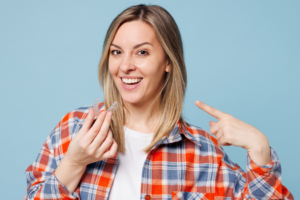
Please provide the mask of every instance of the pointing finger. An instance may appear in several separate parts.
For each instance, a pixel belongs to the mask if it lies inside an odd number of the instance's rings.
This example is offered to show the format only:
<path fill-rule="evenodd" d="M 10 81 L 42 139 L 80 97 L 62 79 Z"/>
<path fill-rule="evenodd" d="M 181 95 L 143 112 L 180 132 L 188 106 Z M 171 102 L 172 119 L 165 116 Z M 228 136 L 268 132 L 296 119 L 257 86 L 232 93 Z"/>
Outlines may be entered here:
<path fill-rule="evenodd" d="M 205 104 L 204 103 L 197 100 L 195 103 L 196 106 L 210 115 L 214 117 L 219 120 L 223 118 L 225 115 L 226 114 L 216 109 L 215 108 Z"/>

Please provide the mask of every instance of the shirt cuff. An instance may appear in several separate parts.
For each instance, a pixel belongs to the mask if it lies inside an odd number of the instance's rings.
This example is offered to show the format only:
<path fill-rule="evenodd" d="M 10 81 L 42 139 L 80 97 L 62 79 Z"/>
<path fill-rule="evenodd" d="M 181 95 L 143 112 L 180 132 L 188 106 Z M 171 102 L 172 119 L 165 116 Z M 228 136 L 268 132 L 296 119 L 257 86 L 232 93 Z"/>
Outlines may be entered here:
<path fill-rule="evenodd" d="M 79 194 L 79 188 L 78 188 L 72 193 L 69 192 L 65 185 L 64 185 L 59 181 L 55 175 L 55 171 L 53 171 L 52 175 L 53 175 L 55 180 L 57 183 L 58 188 L 59 192 L 63 199 L 66 198 L 74 199 L 78 199 L 80 197 Z"/>
<path fill-rule="evenodd" d="M 251 170 L 261 175 L 272 172 L 276 171 L 280 166 L 280 165 L 279 161 L 278 156 L 275 151 L 272 147 L 270 147 L 271 153 L 271 158 L 272 160 L 266 165 L 262 166 L 257 164 L 250 158 L 249 153 L 247 153 L 247 163 L 246 168 L 247 166 L 247 171 Z"/>

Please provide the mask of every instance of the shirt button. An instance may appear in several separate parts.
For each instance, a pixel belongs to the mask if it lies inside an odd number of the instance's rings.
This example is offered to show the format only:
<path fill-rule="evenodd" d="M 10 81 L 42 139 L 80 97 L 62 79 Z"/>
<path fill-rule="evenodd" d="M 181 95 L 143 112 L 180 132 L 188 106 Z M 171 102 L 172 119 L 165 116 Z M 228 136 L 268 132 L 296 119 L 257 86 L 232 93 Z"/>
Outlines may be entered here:
<path fill-rule="evenodd" d="M 151 196 L 150 195 L 146 195 L 145 198 L 145 200 L 151 200 Z"/>

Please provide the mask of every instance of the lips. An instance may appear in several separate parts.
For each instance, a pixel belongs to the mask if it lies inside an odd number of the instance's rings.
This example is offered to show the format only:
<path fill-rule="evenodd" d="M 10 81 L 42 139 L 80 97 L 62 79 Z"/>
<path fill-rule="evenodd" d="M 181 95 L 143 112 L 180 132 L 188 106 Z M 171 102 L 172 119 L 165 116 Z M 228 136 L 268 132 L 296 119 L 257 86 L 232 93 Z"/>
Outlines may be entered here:
<path fill-rule="evenodd" d="M 121 82 L 124 89 L 128 90 L 132 90 L 139 86 L 141 83 L 143 79 L 144 78 L 138 77 L 121 77 Z"/>

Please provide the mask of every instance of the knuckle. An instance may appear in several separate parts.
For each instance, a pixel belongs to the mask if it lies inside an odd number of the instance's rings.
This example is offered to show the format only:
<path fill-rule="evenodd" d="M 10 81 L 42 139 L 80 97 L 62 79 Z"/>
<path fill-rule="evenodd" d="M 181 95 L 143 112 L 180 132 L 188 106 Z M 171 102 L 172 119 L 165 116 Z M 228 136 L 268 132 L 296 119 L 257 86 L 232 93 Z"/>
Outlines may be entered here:
<path fill-rule="evenodd" d="M 114 144 L 115 148 L 113 149 L 114 155 L 117 153 L 118 149 L 118 145 L 115 141 Z"/>
<path fill-rule="evenodd" d="M 114 157 L 112 156 L 116 155 L 117 151 L 117 146 L 116 142 L 114 142 L 110 149 L 107 153 L 107 155 L 110 157 Z"/>
<path fill-rule="evenodd" d="M 93 149 L 89 149 L 88 151 L 87 149 L 87 155 L 90 156 L 94 155 L 94 150 Z"/>
<path fill-rule="evenodd" d="M 231 134 L 228 133 L 224 135 L 224 138 L 227 140 L 225 141 L 230 141 L 232 137 L 231 138 Z"/>
<path fill-rule="evenodd" d="M 109 157 L 113 157 L 115 155 L 114 151 L 109 151 L 108 155 Z"/>
<path fill-rule="evenodd" d="M 103 152 L 101 151 L 102 152 L 98 152 L 96 156 L 96 157 L 98 160 L 102 160 L 103 158 Z"/>
<path fill-rule="evenodd" d="M 112 144 L 114 142 L 112 137 L 108 137 L 106 140 L 108 144 Z"/>
<path fill-rule="evenodd" d="M 111 117 L 107 115 L 105 117 L 105 121 L 109 123 L 111 119 Z"/>
<path fill-rule="evenodd" d="M 215 108 L 214 108 L 210 106 L 208 106 L 208 110 L 209 109 L 211 113 L 215 113 Z"/>
<path fill-rule="evenodd" d="M 209 130 L 211 134 L 215 134 L 219 131 L 213 128 L 210 128 Z"/>
<path fill-rule="evenodd" d="M 79 144 L 79 148 L 81 151 L 85 151 L 86 147 L 86 145 L 82 142 L 80 143 Z"/>
<path fill-rule="evenodd" d="M 230 124 L 229 120 L 226 118 L 222 121 L 222 123 L 224 127 L 228 127 Z"/>
<path fill-rule="evenodd" d="M 118 148 L 118 145 L 116 141 L 114 140 L 113 146 L 115 147 L 114 151 L 116 152 Z"/>
<path fill-rule="evenodd" d="M 225 113 L 224 118 L 228 120 L 232 120 L 233 116 L 229 114 Z"/>
<path fill-rule="evenodd" d="M 101 131 L 98 133 L 101 138 L 104 139 L 105 139 L 106 135 L 107 134 L 103 131 Z"/>
<path fill-rule="evenodd" d="M 102 121 L 104 118 L 104 113 L 105 115 L 104 111 L 101 111 L 101 112 L 98 117 L 98 120 Z"/>
<path fill-rule="evenodd" d="M 223 127 L 223 131 L 227 133 L 230 132 L 230 126 L 227 124 Z"/>
<path fill-rule="evenodd" d="M 108 139 L 113 139 L 113 137 L 111 131 L 108 131 L 107 136 Z"/>
<path fill-rule="evenodd" d="M 222 139 L 221 141 L 220 139 L 219 144 L 223 146 L 225 144 Z"/>
<path fill-rule="evenodd" d="M 99 133 L 100 131 L 100 127 L 95 127 L 93 131 L 95 134 Z"/>

